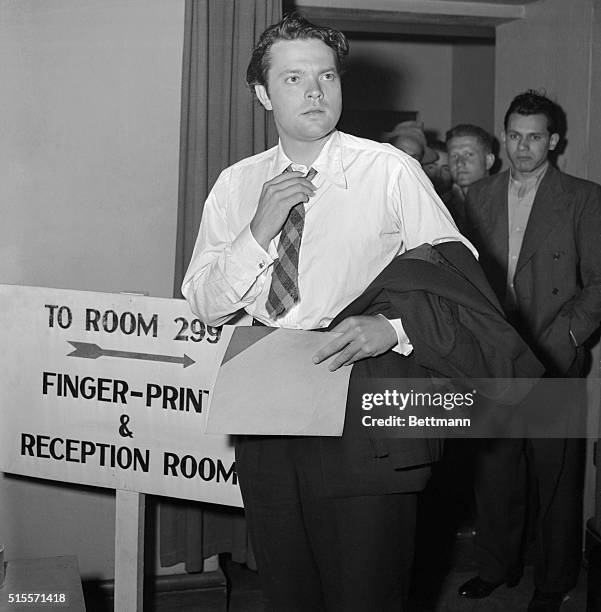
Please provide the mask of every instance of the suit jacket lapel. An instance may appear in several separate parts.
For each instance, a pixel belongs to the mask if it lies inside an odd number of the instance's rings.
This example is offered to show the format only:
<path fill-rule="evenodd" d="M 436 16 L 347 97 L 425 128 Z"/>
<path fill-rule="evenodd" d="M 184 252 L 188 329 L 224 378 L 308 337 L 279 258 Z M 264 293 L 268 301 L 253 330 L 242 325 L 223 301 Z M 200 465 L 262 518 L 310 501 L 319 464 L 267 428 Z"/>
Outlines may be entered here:
<path fill-rule="evenodd" d="M 516 275 L 535 253 L 550 231 L 560 220 L 562 212 L 565 206 L 559 171 L 550 165 L 538 188 L 527 225 L 522 246 L 516 268 Z"/>

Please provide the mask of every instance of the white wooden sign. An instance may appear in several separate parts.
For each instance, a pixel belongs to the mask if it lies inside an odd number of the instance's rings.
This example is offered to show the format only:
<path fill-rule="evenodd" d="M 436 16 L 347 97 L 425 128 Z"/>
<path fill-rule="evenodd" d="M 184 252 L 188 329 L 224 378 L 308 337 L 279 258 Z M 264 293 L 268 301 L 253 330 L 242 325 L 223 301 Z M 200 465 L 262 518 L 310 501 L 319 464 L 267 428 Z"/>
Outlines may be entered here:
<path fill-rule="evenodd" d="M 233 448 L 229 436 L 204 434 L 208 405 L 216 375 L 234 327 L 213 328 L 194 318 L 184 300 L 31 287 L 0 285 L 0 470 L 21 475 L 236 506 L 242 505 L 235 469 Z"/>

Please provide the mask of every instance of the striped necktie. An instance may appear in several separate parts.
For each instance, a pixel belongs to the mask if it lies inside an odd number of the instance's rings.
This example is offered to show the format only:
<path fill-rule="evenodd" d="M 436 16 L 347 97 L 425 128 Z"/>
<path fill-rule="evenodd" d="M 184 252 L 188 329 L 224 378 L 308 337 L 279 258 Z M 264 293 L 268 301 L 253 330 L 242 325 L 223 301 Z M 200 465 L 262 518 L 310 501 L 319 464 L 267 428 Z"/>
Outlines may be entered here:
<path fill-rule="evenodd" d="M 266 304 L 266 308 L 270 318 L 274 319 L 286 313 L 300 298 L 298 284 L 298 267 L 301 242 L 305 219 L 305 212 L 304 203 L 301 202 L 293 207 L 282 229 L 277 249 L 278 258 L 274 263 L 270 288 Z M 305 177 L 308 181 L 313 179 L 318 172 L 311 167 Z M 292 171 L 291 165 L 284 172 Z"/>

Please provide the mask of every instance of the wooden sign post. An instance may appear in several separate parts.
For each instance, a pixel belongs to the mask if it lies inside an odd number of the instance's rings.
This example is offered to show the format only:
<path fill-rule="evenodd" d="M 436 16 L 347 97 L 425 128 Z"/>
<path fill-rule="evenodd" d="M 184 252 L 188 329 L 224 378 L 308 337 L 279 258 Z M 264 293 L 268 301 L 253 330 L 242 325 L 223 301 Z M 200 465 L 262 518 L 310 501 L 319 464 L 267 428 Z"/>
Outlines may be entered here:
<path fill-rule="evenodd" d="M 145 495 L 130 491 L 116 490 L 115 548 L 115 562 L 114 609 L 134 612 L 142 612 L 143 606 L 144 562 Z"/>

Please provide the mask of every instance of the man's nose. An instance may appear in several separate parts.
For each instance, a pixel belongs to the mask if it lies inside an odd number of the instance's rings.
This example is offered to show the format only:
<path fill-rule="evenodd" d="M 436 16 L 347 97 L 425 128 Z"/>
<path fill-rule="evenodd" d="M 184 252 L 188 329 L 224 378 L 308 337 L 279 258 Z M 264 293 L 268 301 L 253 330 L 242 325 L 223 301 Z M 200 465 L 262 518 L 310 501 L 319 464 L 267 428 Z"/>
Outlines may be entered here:
<path fill-rule="evenodd" d="M 306 97 L 311 100 L 318 100 L 323 97 L 323 93 L 319 83 L 315 78 L 308 85 L 306 92 Z"/>
<path fill-rule="evenodd" d="M 523 138 L 521 137 L 518 142 L 518 149 L 521 150 L 527 150 L 528 148 L 528 142 L 526 138 Z"/>

